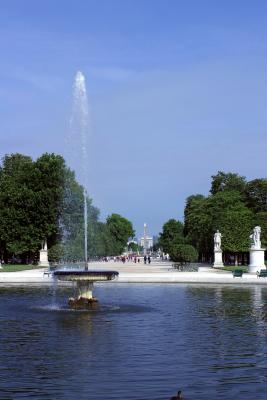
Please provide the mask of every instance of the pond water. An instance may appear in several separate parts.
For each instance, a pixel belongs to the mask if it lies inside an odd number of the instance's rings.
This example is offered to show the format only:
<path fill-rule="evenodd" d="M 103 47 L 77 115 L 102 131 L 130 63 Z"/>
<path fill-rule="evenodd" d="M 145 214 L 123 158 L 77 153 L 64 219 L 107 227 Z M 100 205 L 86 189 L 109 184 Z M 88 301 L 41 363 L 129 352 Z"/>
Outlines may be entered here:
<path fill-rule="evenodd" d="M 164 284 L 110 284 L 96 286 L 95 295 L 102 301 L 100 311 L 86 312 L 69 311 L 64 307 L 67 299 L 72 292 L 70 288 L 58 288 L 56 304 L 51 289 L 42 287 L 28 288 L 0 288 L 0 399 L 40 399 L 44 400 L 93 399 L 166 400 L 181 389 L 186 399 L 236 399 L 252 398 L 267 400 L 267 288 L 259 286 L 254 287 Z"/>

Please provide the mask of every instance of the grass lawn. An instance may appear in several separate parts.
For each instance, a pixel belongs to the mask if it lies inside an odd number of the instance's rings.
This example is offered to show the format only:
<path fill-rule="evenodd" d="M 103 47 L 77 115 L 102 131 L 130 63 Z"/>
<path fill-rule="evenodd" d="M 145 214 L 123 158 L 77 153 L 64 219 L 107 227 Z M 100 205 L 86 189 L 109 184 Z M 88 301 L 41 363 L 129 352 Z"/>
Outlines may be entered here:
<path fill-rule="evenodd" d="M 0 269 L 0 272 L 15 272 L 19 271 L 35 269 L 39 269 L 40 267 L 37 265 L 27 264 L 29 265 L 19 264 L 5 264 L 1 266 L 4 268 Z"/>
<path fill-rule="evenodd" d="M 248 267 L 243 265 L 244 266 L 235 266 L 231 265 L 233 266 L 226 266 L 223 268 L 221 269 L 228 271 L 233 271 L 237 269 L 241 270 L 245 273 L 248 272 Z"/>

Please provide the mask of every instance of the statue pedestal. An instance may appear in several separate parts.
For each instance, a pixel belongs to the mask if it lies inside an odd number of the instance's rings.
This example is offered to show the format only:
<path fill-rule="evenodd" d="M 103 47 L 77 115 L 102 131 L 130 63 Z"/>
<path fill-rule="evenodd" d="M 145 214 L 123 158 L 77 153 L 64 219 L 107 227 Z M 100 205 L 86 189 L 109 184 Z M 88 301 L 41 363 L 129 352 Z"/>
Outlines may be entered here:
<path fill-rule="evenodd" d="M 214 261 L 213 268 L 223 268 L 224 266 L 222 259 L 222 250 L 215 250 L 214 253 Z"/>
<path fill-rule="evenodd" d="M 250 251 L 250 263 L 248 267 L 248 272 L 251 273 L 256 273 L 256 272 L 261 270 L 262 269 L 266 269 L 264 261 L 264 253 L 265 249 L 251 248 Z"/>
<path fill-rule="evenodd" d="M 41 267 L 49 267 L 48 257 L 48 253 L 47 249 L 43 249 L 39 251 L 40 256 L 38 265 Z"/>

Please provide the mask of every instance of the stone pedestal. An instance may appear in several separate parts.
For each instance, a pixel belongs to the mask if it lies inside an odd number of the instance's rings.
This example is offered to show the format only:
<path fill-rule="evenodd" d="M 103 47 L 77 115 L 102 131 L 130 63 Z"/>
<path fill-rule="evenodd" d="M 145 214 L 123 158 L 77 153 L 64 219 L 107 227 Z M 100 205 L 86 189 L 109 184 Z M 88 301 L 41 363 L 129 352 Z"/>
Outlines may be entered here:
<path fill-rule="evenodd" d="M 40 255 L 39 260 L 39 264 L 37 264 L 41 267 L 49 267 L 48 257 L 48 253 L 47 249 L 42 249 L 42 251 L 41 249 L 39 253 Z"/>
<path fill-rule="evenodd" d="M 261 270 L 262 269 L 266 269 L 264 261 L 264 253 L 265 249 L 251 248 L 250 251 L 250 263 L 248 267 L 248 272 L 251 273 L 256 273 L 256 272 Z"/>
<path fill-rule="evenodd" d="M 92 282 L 85 280 L 81 280 L 77 281 L 78 296 L 79 298 L 83 298 L 92 299 L 93 297 L 92 290 L 93 292 L 93 282 Z"/>
<path fill-rule="evenodd" d="M 222 250 L 215 250 L 214 253 L 214 261 L 213 268 L 223 268 L 224 266 L 222 259 Z"/>
<path fill-rule="evenodd" d="M 76 309 L 94 309 L 98 307 L 98 301 L 97 299 L 93 297 L 93 282 L 92 282 L 85 280 L 77 280 L 78 297 L 74 298 L 69 298 L 69 302 L 68 303 L 71 308 Z"/>

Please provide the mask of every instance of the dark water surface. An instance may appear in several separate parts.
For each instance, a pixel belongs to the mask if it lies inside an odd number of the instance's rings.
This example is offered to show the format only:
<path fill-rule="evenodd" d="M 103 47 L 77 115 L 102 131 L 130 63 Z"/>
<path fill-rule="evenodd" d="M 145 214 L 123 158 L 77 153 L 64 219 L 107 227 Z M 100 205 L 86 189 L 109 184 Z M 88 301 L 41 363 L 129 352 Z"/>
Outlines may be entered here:
<path fill-rule="evenodd" d="M 63 307 L 72 289 L 58 289 L 57 298 L 58 307 L 52 306 L 52 291 L 48 288 L 0 288 L 0 399 L 49 399 L 58 400 L 101 399 L 160 400 L 168 399 L 181 388 L 186 399 L 255 399 L 267 399 L 267 288 L 257 287 L 142 284 L 111 284 L 96 287 L 95 294 L 101 301 L 102 310 L 93 312 L 75 312 L 67 310 Z"/>

